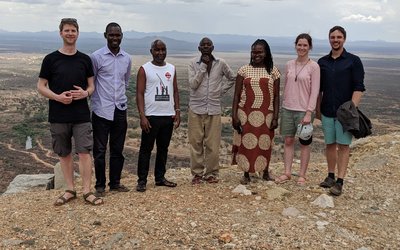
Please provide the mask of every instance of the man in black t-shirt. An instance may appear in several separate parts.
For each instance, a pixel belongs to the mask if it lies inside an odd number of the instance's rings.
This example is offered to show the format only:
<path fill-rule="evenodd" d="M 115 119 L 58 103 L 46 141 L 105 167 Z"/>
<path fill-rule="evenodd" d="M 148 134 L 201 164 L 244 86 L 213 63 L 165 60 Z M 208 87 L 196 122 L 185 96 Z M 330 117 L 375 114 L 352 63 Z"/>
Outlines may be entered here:
<path fill-rule="evenodd" d="M 90 153 L 93 143 L 91 134 L 92 130 L 90 119 L 90 112 L 87 101 L 87 97 L 94 91 L 94 85 L 92 64 L 89 56 L 88 56 L 76 50 L 76 43 L 79 33 L 79 27 L 76 19 L 72 18 L 63 18 L 59 26 L 60 31 L 60 35 L 63 40 L 63 47 L 58 50 L 47 55 L 43 61 L 40 72 L 37 86 L 38 92 L 49 99 L 49 115 L 50 129 L 52 137 L 52 144 L 54 152 L 58 154 L 62 170 L 68 189 L 55 201 L 54 205 L 58 206 L 63 205 L 76 198 L 72 152 L 72 137 L 74 138 L 75 144 L 75 151 L 79 157 L 79 167 L 83 185 L 83 196 L 85 201 L 93 205 L 99 205 L 103 203 L 102 199 L 97 197 L 90 191 L 92 170 L 92 161 Z"/>

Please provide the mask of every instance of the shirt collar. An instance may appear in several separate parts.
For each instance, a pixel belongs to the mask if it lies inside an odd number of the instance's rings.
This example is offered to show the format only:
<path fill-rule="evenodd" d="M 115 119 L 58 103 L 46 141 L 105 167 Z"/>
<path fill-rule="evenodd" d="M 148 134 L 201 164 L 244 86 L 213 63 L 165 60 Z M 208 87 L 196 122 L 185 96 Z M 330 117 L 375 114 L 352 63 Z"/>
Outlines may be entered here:
<path fill-rule="evenodd" d="M 104 55 L 109 54 L 114 55 L 110 50 L 107 45 L 103 47 L 103 53 Z M 121 48 L 120 49 L 116 56 L 123 55 L 123 52 Z"/>
<path fill-rule="evenodd" d="M 214 61 L 219 62 L 220 59 L 216 57 L 213 55 L 212 56 L 214 60 Z M 201 64 L 201 56 L 200 56 L 197 61 L 197 64 Z"/>
<path fill-rule="evenodd" d="M 345 48 L 343 48 L 343 52 L 342 53 L 338 58 L 342 57 L 345 58 L 348 56 L 348 53 Z M 332 51 L 330 51 L 329 56 L 331 59 L 332 57 Z"/>

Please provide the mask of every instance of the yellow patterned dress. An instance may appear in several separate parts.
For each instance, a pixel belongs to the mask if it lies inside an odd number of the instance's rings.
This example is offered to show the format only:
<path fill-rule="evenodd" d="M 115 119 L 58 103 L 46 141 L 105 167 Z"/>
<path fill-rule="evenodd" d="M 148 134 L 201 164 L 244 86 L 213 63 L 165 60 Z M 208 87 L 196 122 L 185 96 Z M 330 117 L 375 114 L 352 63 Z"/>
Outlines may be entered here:
<path fill-rule="evenodd" d="M 273 116 L 273 87 L 274 81 L 280 77 L 280 71 L 274 66 L 270 75 L 265 68 L 256 68 L 250 65 L 245 65 L 239 69 L 238 74 L 244 78 L 243 82 L 243 86 L 238 107 L 238 115 L 242 128 L 241 135 L 234 131 L 233 144 L 233 159 L 243 171 L 252 173 L 257 172 L 261 172 L 268 167 L 271 156 L 271 151 L 273 143 L 274 131 L 270 129 L 271 123 Z"/>

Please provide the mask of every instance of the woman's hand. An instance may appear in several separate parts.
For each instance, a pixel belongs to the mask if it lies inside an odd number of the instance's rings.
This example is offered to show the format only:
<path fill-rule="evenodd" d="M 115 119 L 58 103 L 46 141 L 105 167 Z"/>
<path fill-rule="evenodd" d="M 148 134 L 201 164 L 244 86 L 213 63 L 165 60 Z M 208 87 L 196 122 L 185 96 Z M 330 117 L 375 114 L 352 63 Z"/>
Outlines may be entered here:
<path fill-rule="evenodd" d="M 304 124 L 310 124 L 311 122 L 311 118 L 312 114 L 311 116 L 312 113 L 309 111 L 307 111 L 303 118 L 301 123 Z"/>

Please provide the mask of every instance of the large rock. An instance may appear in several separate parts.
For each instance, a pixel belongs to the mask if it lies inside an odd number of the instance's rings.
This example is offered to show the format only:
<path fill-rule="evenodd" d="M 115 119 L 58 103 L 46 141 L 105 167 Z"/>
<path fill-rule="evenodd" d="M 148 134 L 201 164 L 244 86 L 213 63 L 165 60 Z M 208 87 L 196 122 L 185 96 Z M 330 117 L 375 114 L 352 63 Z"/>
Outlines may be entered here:
<path fill-rule="evenodd" d="M 283 188 L 279 187 L 274 187 L 270 189 L 269 189 L 266 191 L 267 195 L 267 199 L 271 201 L 274 200 L 282 200 L 291 193 L 287 190 Z"/>
<path fill-rule="evenodd" d="M 9 185 L 7 189 L 4 193 L 4 195 L 17 193 L 29 191 L 31 188 L 36 187 L 41 187 L 45 188 L 46 187 L 48 182 L 52 179 L 54 175 L 52 174 L 38 174 L 34 175 L 20 174 L 22 175 L 17 175 L 14 179 Z"/>
<path fill-rule="evenodd" d="M 251 195 L 252 193 L 250 189 L 249 191 L 246 187 L 246 186 L 239 184 L 236 188 L 232 190 L 233 193 L 237 193 L 245 195 Z"/>
<path fill-rule="evenodd" d="M 59 161 L 54 167 L 54 189 L 60 190 L 64 190 L 68 188 L 67 187 L 63 174 L 61 167 L 61 165 Z"/>
<path fill-rule="evenodd" d="M 290 207 L 283 209 L 282 214 L 284 216 L 291 217 L 295 217 L 299 216 L 301 212 L 296 208 L 294 207 Z"/>
<path fill-rule="evenodd" d="M 326 208 L 328 207 L 333 208 L 334 206 L 334 202 L 333 197 L 329 196 L 326 194 L 322 194 L 314 200 L 311 204 L 318 206 L 322 208 Z"/>

